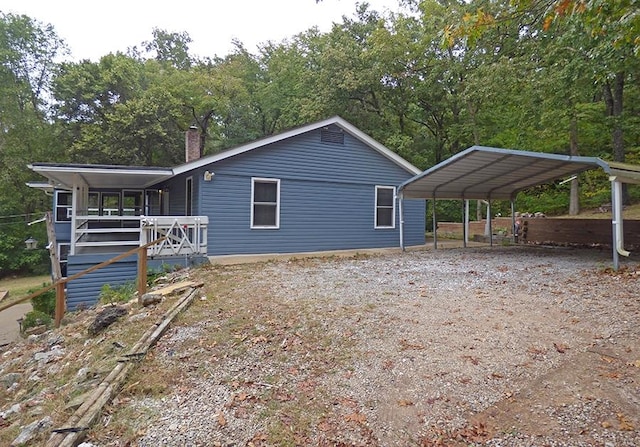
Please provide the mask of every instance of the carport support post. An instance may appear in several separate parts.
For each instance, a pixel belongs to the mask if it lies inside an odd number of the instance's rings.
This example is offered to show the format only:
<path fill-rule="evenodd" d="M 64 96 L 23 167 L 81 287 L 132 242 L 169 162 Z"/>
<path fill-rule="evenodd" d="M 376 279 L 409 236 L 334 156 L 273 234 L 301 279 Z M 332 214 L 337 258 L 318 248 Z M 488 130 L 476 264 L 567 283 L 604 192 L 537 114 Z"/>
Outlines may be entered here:
<path fill-rule="evenodd" d="M 469 201 L 470 200 L 467 199 L 463 200 L 463 247 L 465 248 L 467 247 L 469 231 Z"/>
<path fill-rule="evenodd" d="M 403 193 L 401 192 L 398 197 L 399 215 L 399 237 L 400 247 L 402 251 L 405 251 L 404 240 L 404 225 L 403 202 Z"/>
<path fill-rule="evenodd" d="M 515 200 L 512 198 L 510 202 L 512 220 L 512 224 L 511 228 L 513 236 L 513 242 L 515 243 L 517 240 L 516 228 L 515 207 Z"/>
<path fill-rule="evenodd" d="M 432 215 L 433 229 L 434 245 L 434 249 L 437 249 L 437 228 L 436 207 L 436 200 L 434 195 L 433 198 L 433 211 Z"/>
<path fill-rule="evenodd" d="M 492 219 L 491 200 L 489 197 L 487 204 L 487 220 L 489 236 L 490 246 L 493 247 L 493 242 Z"/>
<path fill-rule="evenodd" d="M 622 220 L 621 204 L 622 192 L 621 183 L 617 181 L 615 177 L 610 177 L 611 183 L 612 203 L 612 238 L 613 260 L 613 268 L 616 272 L 619 268 L 619 260 L 618 247 L 620 243 L 618 240 L 618 226 L 622 224 L 621 220 Z"/>

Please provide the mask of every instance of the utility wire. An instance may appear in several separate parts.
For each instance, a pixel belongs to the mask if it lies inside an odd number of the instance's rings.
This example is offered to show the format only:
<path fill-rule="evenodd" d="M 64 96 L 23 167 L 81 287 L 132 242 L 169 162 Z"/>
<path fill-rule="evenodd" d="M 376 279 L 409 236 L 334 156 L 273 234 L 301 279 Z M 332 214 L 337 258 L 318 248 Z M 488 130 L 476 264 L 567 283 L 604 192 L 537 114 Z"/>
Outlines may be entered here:
<path fill-rule="evenodd" d="M 0 219 L 4 219 L 20 217 L 26 217 L 34 215 L 44 214 L 47 212 L 45 211 L 37 211 L 29 213 L 12 215 L 0 216 Z"/>

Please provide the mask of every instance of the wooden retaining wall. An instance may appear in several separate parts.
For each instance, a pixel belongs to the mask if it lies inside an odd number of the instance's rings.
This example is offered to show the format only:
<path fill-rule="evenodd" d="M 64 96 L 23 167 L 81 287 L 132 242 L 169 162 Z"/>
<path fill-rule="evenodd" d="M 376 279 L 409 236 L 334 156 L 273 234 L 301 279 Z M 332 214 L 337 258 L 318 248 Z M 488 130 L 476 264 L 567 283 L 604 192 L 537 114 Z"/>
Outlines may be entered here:
<path fill-rule="evenodd" d="M 569 219 L 547 218 L 521 218 L 522 226 L 519 242 L 535 244 L 581 245 L 588 246 L 597 245 L 612 246 L 612 223 L 610 219 Z M 627 249 L 640 249 L 640 220 L 624 220 L 624 244 Z M 438 236 L 445 237 L 462 237 L 462 224 L 455 222 L 438 222 Z M 492 228 L 495 235 L 498 229 L 507 229 L 508 234 L 511 235 L 511 217 L 502 217 L 493 219 Z M 485 225 L 485 220 L 470 222 L 469 234 L 471 239 L 475 235 L 484 235 Z"/>
<path fill-rule="evenodd" d="M 462 223 L 454 222 L 437 222 L 437 232 L 438 236 L 447 237 L 462 237 Z M 492 229 L 494 233 L 500 229 L 505 229 L 510 235 L 512 231 L 511 227 L 512 223 L 511 217 L 500 217 L 492 219 Z M 486 219 L 479 221 L 469 221 L 469 234 L 471 238 L 474 234 L 484 235 Z"/>
<path fill-rule="evenodd" d="M 599 245 L 612 246 L 612 221 L 608 219 L 578 219 L 532 218 L 530 219 L 522 219 L 522 242 L 540 244 L 544 243 L 590 245 Z M 640 220 L 624 220 L 624 244 L 626 249 L 640 248 Z"/>

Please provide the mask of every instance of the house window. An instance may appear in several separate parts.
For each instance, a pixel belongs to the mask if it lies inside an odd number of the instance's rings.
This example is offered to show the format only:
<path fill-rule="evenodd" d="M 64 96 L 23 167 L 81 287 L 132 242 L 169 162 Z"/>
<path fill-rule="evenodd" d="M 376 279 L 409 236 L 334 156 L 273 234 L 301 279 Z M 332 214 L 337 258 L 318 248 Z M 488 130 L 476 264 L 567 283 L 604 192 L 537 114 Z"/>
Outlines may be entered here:
<path fill-rule="evenodd" d="M 185 216 L 193 216 L 193 177 L 187 177 L 185 187 L 186 192 L 185 203 Z"/>
<path fill-rule="evenodd" d="M 120 215 L 120 210 L 121 206 L 120 199 L 120 193 L 114 192 L 102 192 L 100 198 L 100 215 L 105 216 L 116 216 Z"/>
<path fill-rule="evenodd" d="M 280 187 L 280 179 L 252 178 L 252 196 L 251 219 L 251 228 L 264 228 L 275 229 L 279 228 L 279 209 Z"/>
<path fill-rule="evenodd" d="M 143 195 L 142 191 L 132 191 L 134 190 L 126 191 L 126 189 L 123 193 L 123 205 L 122 216 L 138 216 L 142 214 L 143 204 Z"/>
<path fill-rule="evenodd" d="M 72 199 L 72 193 L 70 192 L 56 191 L 55 208 L 55 221 L 60 222 L 71 221 Z"/>
<path fill-rule="evenodd" d="M 395 187 L 381 186 L 376 186 L 375 191 L 375 228 L 395 228 Z"/>
<path fill-rule="evenodd" d="M 62 277 L 67 277 L 67 272 L 68 256 L 70 249 L 70 243 L 60 243 L 57 247 L 57 255 L 60 266 L 61 272 Z"/>

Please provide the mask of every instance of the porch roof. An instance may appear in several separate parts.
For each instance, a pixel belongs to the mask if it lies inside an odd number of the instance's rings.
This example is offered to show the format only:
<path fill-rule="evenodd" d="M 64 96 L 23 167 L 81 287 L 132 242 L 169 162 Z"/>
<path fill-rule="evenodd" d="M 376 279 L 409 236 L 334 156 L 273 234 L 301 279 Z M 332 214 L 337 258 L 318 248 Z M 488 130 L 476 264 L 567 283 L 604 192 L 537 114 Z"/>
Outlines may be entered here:
<path fill-rule="evenodd" d="M 174 174 L 172 168 L 154 167 L 134 167 L 114 165 L 61 164 L 57 163 L 33 163 L 27 166 L 34 171 L 46 177 L 51 185 L 57 188 L 70 189 L 76 184 L 85 183 L 92 188 L 141 189 L 149 187 L 173 176 Z"/>

